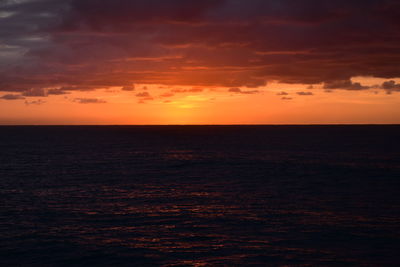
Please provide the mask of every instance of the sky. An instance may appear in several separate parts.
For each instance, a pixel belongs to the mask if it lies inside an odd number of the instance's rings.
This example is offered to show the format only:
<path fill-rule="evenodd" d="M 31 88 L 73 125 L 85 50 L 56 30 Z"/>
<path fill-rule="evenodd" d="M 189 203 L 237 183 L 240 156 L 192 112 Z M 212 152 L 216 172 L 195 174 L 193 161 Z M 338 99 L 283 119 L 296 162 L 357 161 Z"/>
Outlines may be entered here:
<path fill-rule="evenodd" d="M 0 125 L 35 124 L 261 124 L 400 124 L 400 1 L 394 0 L 195 0 L 0 0 Z"/>

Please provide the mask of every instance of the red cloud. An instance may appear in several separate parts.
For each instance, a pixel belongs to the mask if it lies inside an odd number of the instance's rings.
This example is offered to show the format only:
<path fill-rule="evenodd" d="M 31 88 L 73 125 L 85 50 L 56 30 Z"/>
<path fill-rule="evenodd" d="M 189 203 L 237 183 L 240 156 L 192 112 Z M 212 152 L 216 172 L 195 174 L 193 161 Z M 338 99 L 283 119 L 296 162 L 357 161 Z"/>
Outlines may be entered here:
<path fill-rule="evenodd" d="M 325 83 L 325 89 L 363 90 L 368 88 L 360 84 L 350 82 L 350 78 L 356 76 L 370 76 L 388 78 L 400 77 L 398 65 L 400 58 L 400 36 L 398 2 L 393 0 L 337 1 L 320 0 L 298 1 L 285 0 L 279 1 L 254 0 L 250 1 L 218 0 L 191 1 L 183 0 L 120 0 L 114 1 L 92 0 L 45 0 L 41 1 L 25 1 L 13 4 L 5 4 L 5 9 L 18 15 L 2 18 L 0 29 L 3 44 L 0 48 L 0 91 L 23 92 L 27 96 L 45 96 L 39 92 L 45 88 L 84 90 L 116 86 L 131 90 L 132 83 L 151 84 L 207 86 L 221 86 L 232 88 L 264 86 L 269 80 L 304 84 Z M 242 90 L 244 94 L 256 93 L 258 90 Z M 23 88 L 38 88 L 28 92 Z M 39 16 L 44 12 L 52 16 Z"/>

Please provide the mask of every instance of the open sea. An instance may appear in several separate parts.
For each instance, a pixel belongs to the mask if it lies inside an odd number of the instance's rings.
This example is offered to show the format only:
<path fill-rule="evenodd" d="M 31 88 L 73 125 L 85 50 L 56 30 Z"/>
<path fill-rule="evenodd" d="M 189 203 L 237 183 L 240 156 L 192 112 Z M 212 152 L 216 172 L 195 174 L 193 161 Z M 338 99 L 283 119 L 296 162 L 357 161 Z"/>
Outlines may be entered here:
<path fill-rule="evenodd" d="M 0 128 L 0 266 L 263 266 L 400 266 L 400 126 L 5 126 Z"/>

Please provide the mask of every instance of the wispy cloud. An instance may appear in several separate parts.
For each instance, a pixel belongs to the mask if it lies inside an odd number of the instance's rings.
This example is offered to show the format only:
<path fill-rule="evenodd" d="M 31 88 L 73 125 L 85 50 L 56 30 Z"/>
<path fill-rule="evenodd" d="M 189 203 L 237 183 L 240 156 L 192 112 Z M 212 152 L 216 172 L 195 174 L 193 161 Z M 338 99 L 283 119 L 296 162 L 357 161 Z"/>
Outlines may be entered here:
<path fill-rule="evenodd" d="M 21 100 L 25 99 L 25 97 L 19 94 L 8 94 L 1 96 L 0 99 L 7 100 Z"/>
<path fill-rule="evenodd" d="M 231 88 L 227 91 L 231 93 L 244 94 L 257 94 L 261 92 L 258 90 L 243 90 L 239 88 L 238 88 L 234 87 L 236 88 Z"/>
<path fill-rule="evenodd" d="M 101 99 L 95 98 L 74 98 L 73 101 L 81 104 L 102 104 L 107 103 L 106 101 Z"/>
<path fill-rule="evenodd" d="M 305 92 L 299 91 L 301 92 L 296 92 L 297 95 L 302 96 L 310 96 L 315 95 L 311 92 Z"/>

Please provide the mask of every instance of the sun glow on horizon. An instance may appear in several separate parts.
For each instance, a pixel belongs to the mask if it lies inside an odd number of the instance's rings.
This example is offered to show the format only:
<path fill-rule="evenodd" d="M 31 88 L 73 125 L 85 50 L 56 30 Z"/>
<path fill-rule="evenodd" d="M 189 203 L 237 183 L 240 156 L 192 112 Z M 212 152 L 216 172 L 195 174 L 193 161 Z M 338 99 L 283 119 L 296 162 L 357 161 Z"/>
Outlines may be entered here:
<path fill-rule="evenodd" d="M 378 123 L 399 123 L 400 113 L 398 107 L 400 103 L 400 96 L 396 94 L 388 94 L 379 89 L 357 90 L 324 90 L 322 83 L 311 86 L 300 84 L 287 84 L 272 82 L 263 87 L 251 88 L 204 87 L 156 85 L 148 84 L 137 84 L 130 88 L 114 87 L 85 91 L 71 91 L 67 94 L 42 97 L 30 97 L 23 100 L 9 101 L 3 101 L 0 107 L 0 124 L 141 124 L 145 125 L 152 124 L 184 124 L 275 124 Z M 364 86 L 376 86 L 387 80 L 368 77 L 355 77 L 351 80 Z M 393 79 L 397 83 L 400 79 Z"/>

